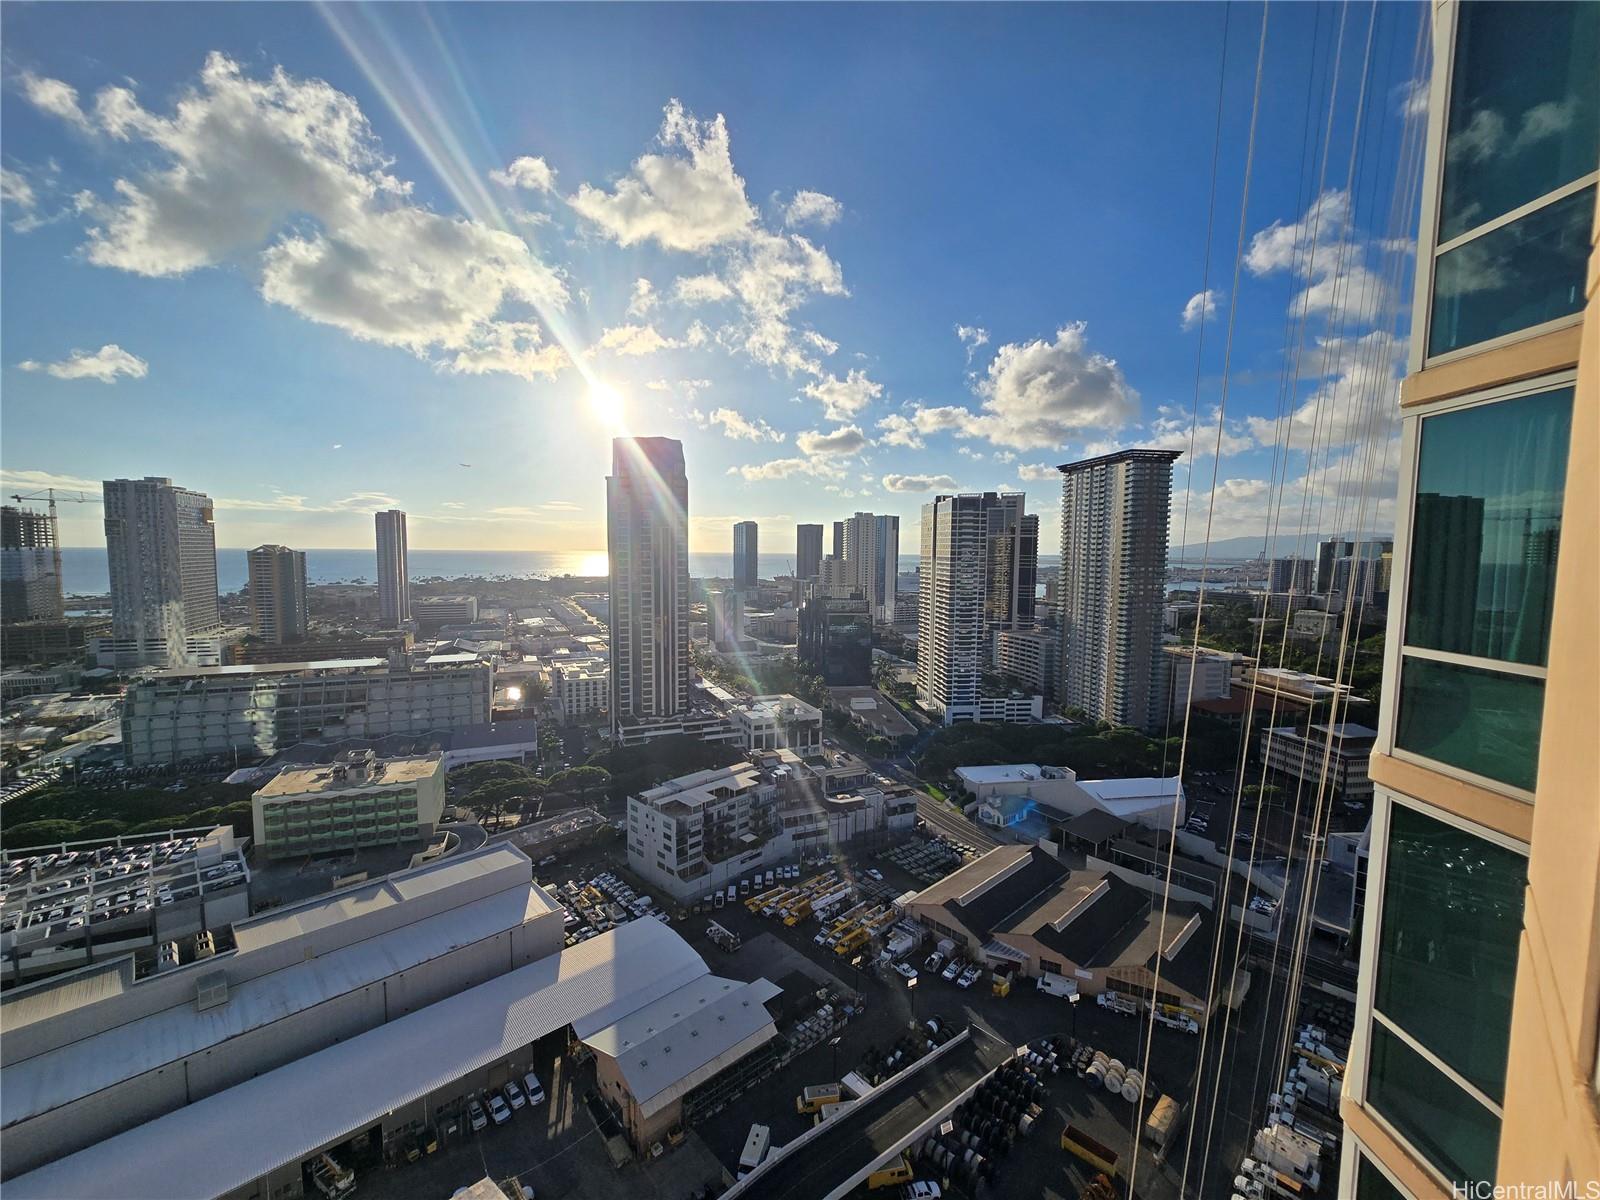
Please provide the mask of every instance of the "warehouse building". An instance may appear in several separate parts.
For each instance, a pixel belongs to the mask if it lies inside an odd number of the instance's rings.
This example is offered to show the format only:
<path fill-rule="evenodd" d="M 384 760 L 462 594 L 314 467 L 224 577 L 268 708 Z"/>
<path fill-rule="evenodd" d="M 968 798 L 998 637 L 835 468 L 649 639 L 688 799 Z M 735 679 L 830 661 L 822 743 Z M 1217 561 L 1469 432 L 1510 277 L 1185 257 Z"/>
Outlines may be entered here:
<path fill-rule="evenodd" d="M 1169 900 L 1163 917 L 1160 888 L 1151 892 L 1106 869 L 1073 869 L 1037 846 L 1001 845 L 915 896 L 907 913 L 939 937 L 952 939 L 972 961 L 1030 978 L 1045 974 L 1066 977 L 1085 995 L 1110 990 L 1148 997 L 1153 992 L 1161 1002 L 1208 1014 L 1215 919 L 1202 904 Z"/>
<path fill-rule="evenodd" d="M 683 1097 L 777 1035 L 764 1005 L 778 990 L 764 979 L 748 983 L 716 979 L 693 948 L 658 920 L 634 921 L 562 951 L 561 911 L 532 880 L 531 863 L 511 847 L 498 845 L 240 923 L 238 951 L 136 983 L 107 969 L 6 996 L 5 1063 L 0 1085 L 4 1113 L 8 1197 L 284 1200 L 304 1194 L 303 1163 L 358 1140 L 382 1147 L 426 1130 L 446 1141 L 463 1130 L 466 1099 L 529 1070 L 536 1043 L 551 1035 L 589 1043 L 601 1092 L 621 1111 L 636 1146 L 681 1122 Z"/>

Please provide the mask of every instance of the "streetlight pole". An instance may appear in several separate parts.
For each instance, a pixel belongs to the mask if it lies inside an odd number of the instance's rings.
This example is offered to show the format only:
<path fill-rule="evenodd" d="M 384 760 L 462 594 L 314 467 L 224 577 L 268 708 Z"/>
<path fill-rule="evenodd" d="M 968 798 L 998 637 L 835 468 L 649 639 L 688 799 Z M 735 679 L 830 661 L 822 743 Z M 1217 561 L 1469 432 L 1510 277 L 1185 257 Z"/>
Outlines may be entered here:
<path fill-rule="evenodd" d="M 914 977 L 907 979 L 906 986 L 911 998 L 911 1007 L 913 1023 L 915 1023 L 917 1018 L 916 1001 L 916 991 L 918 979 Z"/>
<path fill-rule="evenodd" d="M 829 1040 L 829 1044 L 832 1049 L 832 1072 L 830 1078 L 835 1081 L 838 1081 L 837 1060 L 838 1047 L 842 1039 L 842 1036 L 834 1036 Z"/>

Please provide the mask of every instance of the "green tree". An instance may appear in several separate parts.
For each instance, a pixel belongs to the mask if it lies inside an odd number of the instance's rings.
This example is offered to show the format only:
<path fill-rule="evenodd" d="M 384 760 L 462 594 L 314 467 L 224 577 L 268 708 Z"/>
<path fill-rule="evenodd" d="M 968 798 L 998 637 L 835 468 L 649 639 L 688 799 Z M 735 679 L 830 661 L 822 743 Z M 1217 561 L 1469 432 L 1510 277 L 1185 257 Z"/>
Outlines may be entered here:
<path fill-rule="evenodd" d="M 605 791 L 611 782 L 611 772 L 603 767 L 586 765 L 567 769 L 552 776 L 548 782 L 548 789 L 551 794 L 570 795 L 586 801 Z"/>
<path fill-rule="evenodd" d="M 76 821 L 57 819 L 26 822 L 7 826 L 0 834 L 0 841 L 9 849 L 21 849 L 55 844 L 78 839 L 80 827 Z"/>

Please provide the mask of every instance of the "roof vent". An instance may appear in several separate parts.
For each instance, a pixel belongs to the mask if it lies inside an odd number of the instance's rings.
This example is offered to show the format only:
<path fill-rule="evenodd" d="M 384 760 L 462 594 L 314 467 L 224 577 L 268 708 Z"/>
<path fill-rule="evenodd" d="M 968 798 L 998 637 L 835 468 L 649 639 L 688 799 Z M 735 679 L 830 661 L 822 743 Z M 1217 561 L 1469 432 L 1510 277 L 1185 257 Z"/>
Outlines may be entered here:
<path fill-rule="evenodd" d="M 225 1005 L 229 998 L 227 977 L 224 971 L 212 971 L 197 977 L 196 1011 L 204 1011 Z"/>

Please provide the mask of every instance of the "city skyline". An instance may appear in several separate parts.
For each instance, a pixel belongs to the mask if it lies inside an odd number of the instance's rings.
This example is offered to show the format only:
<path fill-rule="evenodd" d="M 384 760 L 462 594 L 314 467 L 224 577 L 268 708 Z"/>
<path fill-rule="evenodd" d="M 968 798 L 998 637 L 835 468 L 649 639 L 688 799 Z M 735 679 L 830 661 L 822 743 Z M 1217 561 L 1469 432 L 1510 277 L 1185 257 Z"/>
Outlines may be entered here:
<path fill-rule="evenodd" d="M 719 13 L 752 54 L 795 43 L 795 68 L 761 86 L 706 58 L 693 33 L 710 14 L 690 13 L 682 30 L 648 10 L 620 36 L 662 48 L 595 121 L 553 119 L 597 13 L 486 9 L 480 22 L 442 14 L 442 42 L 402 12 L 282 10 L 262 25 L 248 14 L 105 16 L 68 40 L 49 9 L 6 12 L 6 425 L 5 486 L 97 490 L 102 478 L 166 474 L 214 497 L 220 546 L 360 547 L 373 510 L 405 508 L 414 548 L 595 550 L 604 545 L 598 480 L 613 433 L 678 438 L 698 487 L 689 550 L 720 550 L 740 519 L 780 528 L 864 509 L 912 521 L 935 492 L 1032 490 L 1046 546 L 1056 541 L 1049 483 L 1058 464 L 1127 445 L 1187 446 L 1201 335 L 1198 446 L 1222 449 L 1215 537 L 1259 527 L 1271 487 L 1283 313 L 1303 294 L 1328 335 L 1320 362 L 1302 365 L 1296 401 L 1393 371 L 1396 340 L 1368 317 L 1376 275 L 1334 253 L 1377 254 L 1384 187 L 1352 204 L 1337 186 L 1315 202 L 1267 176 L 1250 198 L 1240 293 L 1201 263 L 1212 113 L 1185 98 L 1217 95 L 1215 56 L 1190 56 L 1184 43 L 1222 45 L 1220 14 L 1175 8 L 961 12 L 913 23 L 887 10 L 840 12 L 854 39 L 802 11 Z M 1304 73 L 1328 48 L 1310 9 L 1274 16 L 1260 154 L 1300 153 Z M 414 270 L 449 295 L 462 279 L 386 234 L 407 223 L 462 239 L 461 254 L 492 283 L 461 320 L 401 321 L 379 284 Z M 355 216 L 322 209 L 292 180 L 233 218 L 234 197 L 257 194 L 247 167 L 221 154 L 213 134 L 230 120 L 355 202 Z M 257 453 L 225 465 L 198 439 L 174 440 L 142 416 L 157 404 L 172 422 L 199 428 L 234 411 L 270 412 Z M 973 112 L 941 99 L 940 47 L 965 46 L 974 20 L 991 32 L 973 68 L 997 82 Z M 865 121 L 859 137 L 819 139 L 785 102 L 805 63 L 857 80 L 817 115 L 833 131 Z M 549 80 L 502 82 L 494 40 L 535 33 L 573 60 Z M 289 267 L 334 269 L 329 247 L 365 246 L 381 276 L 319 279 L 353 289 L 352 308 L 313 297 Z M 931 187 L 956 190 L 939 209 L 1005 213 L 956 255 L 914 253 L 951 235 L 924 202 Z M 1241 14 L 1229 24 L 1224 116 L 1247 112 L 1255 26 Z M 1172 77 L 1171 95 L 1128 108 L 1114 63 L 1132 56 Z M 1070 31 L 1102 46 L 1107 61 L 1049 73 L 1035 44 Z M 868 66 L 905 39 L 917 58 L 904 99 L 883 94 Z M 350 123 L 332 145 L 289 119 L 294 103 L 314 101 Z M 1373 78 L 1377 121 L 1396 133 L 1409 93 L 1399 75 Z M 61 514 L 64 546 L 95 546 L 99 514 L 88 504 Z M 1307 219 L 1324 227 L 1323 262 L 1293 263 L 1282 252 Z M 1205 427 L 1219 401 L 1223 320 L 1236 328 L 1227 420 Z M 217 188 L 186 196 L 168 191 L 179 167 L 210 170 Z M 1288 472 L 1326 477 L 1348 443 L 1337 440 Z M 1236 168 L 1219 163 L 1218 230 L 1228 224 Z M 1003 120 L 1018 134 L 974 157 L 977 131 Z M 1405 45 L 1414 13 L 1384 10 L 1381 34 Z M 505 422 L 491 454 L 462 408 Z M 1029 149 L 1039 138 L 1064 139 L 1072 154 L 1045 165 Z M 458 54 L 483 64 L 470 94 L 451 81 Z M 86 446 L 64 409 L 116 433 Z M 216 220 L 210 234 L 178 218 L 183 205 Z M 1061 112 L 1085 115 L 1093 135 L 1062 124 Z M 1210 478 L 1209 450 L 1197 457 L 1202 495 Z M 1152 21 L 1180 32 L 1151 46 Z M 194 127 L 173 120 L 184 94 Z"/>

